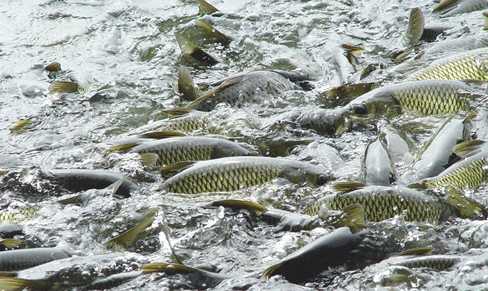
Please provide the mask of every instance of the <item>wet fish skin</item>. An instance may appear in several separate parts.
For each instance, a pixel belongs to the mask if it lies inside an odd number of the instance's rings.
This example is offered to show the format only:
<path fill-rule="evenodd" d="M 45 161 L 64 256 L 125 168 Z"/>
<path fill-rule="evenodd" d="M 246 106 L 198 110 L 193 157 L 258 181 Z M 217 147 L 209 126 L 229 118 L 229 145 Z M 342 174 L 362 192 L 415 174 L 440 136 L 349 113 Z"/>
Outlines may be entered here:
<path fill-rule="evenodd" d="M 382 185 L 386 186 L 391 184 L 395 179 L 395 171 L 389 154 L 383 143 L 380 138 L 378 138 L 367 145 L 364 156 L 362 160 L 362 179 L 366 185 Z"/>
<path fill-rule="evenodd" d="M 410 10 L 408 28 L 402 38 L 402 41 L 405 47 L 411 47 L 416 45 L 421 39 L 424 31 L 425 21 L 424 16 L 420 8 L 417 7 Z"/>
<path fill-rule="evenodd" d="M 39 248 L 25 249 L 6 251 L 0 252 L 0 271 L 16 271 L 29 268 L 36 266 L 55 260 L 67 258 L 72 256 L 72 254 L 69 250 L 61 248 Z"/>
<path fill-rule="evenodd" d="M 192 161 L 207 160 L 231 156 L 240 156 L 255 155 L 257 153 L 234 142 L 220 138 L 205 137 L 197 136 L 188 136 L 186 137 L 171 138 L 150 142 L 144 143 L 133 148 L 131 152 L 143 154 L 146 153 L 152 153 L 157 155 L 156 166 L 169 165 L 184 161 Z"/>
<path fill-rule="evenodd" d="M 408 221 L 413 221 L 433 223 L 437 223 L 447 217 L 455 214 L 455 211 L 445 202 L 432 196 L 416 190 L 405 187 L 397 186 L 368 186 L 347 193 L 343 193 L 325 197 L 306 209 L 305 213 L 312 216 L 319 214 L 324 209 L 341 210 L 350 205 L 356 203 L 364 207 L 366 219 L 370 221 L 382 221 L 405 213 L 405 219 Z"/>
<path fill-rule="evenodd" d="M 130 191 L 134 191 L 138 188 L 134 183 L 124 176 L 118 173 L 105 170 L 72 169 L 50 169 L 42 171 L 45 177 L 51 179 L 60 184 L 68 190 L 75 192 L 84 191 L 90 189 L 102 189 L 121 181 L 122 182 L 116 191 L 115 194 L 126 196 L 130 196 Z"/>
<path fill-rule="evenodd" d="M 210 111 L 219 103 L 226 103 L 238 107 L 248 103 L 262 103 L 263 100 L 270 96 L 278 95 L 289 90 L 298 89 L 297 85 L 281 74 L 273 71 L 254 71 L 233 76 L 224 80 L 216 87 L 210 90 L 192 102 L 188 104 L 189 108 L 205 111 Z"/>
<path fill-rule="evenodd" d="M 351 101 L 346 107 L 351 112 L 356 115 L 375 114 L 397 114 L 400 112 L 411 112 L 423 115 L 430 115 L 449 114 L 469 110 L 469 100 L 477 96 L 473 90 L 463 82 L 448 80 L 424 80 L 422 81 L 407 81 L 400 83 L 388 85 L 380 88 L 375 89 Z"/>
<path fill-rule="evenodd" d="M 233 191 L 249 187 L 263 184 L 279 177 L 287 179 L 291 182 L 296 183 L 300 183 L 307 182 L 313 185 L 321 185 L 331 179 L 332 175 L 326 172 L 321 168 L 307 163 L 280 158 L 260 157 L 229 157 L 211 160 L 198 162 L 191 167 L 168 179 L 162 184 L 161 189 L 169 192 L 193 194 L 211 192 L 224 192 Z"/>
<path fill-rule="evenodd" d="M 419 71 L 413 73 L 408 79 L 413 80 L 465 80 L 488 81 L 488 48 L 484 47 L 484 48 L 477 49 L 440 59 L 431 63 L 428 67 Z"/>
<path fill-rule="evenodd" d="M 343 265 L 353 250 L 365 238 L 365 232 L 352 233 L 350 229 L 346 227 L 341 227 L 328 234 L 321 237 L 308 244 L 302 248 L 289 255 L 276 264 L 266 269 L 262 274 L 266 277 L 270 277 L 274 275 L 281 275 L 291 282 L 295 283 L 302 282 L 328 268 Z"/>
<path fill-rule="evenodd" d="M 429 255 L 427 256 L 416 256 L 394 257 L 395 261 L 390 260 L 389 265 L 402 266 L 409 268 L 427 268 L 434 269 L 439 271 L 448 269 L 452 267 L 461 261 L 461 256 L 445 255 Z"/>
<path fill-rule="evenodd" d="M 464 159 L 452 165 L 436 176 L 424 179 L 411 186 L 414 187 L 424 187 L 432 189 L 434 188 L 449 187 L 460 189 L 468 188 L 475 189 L 488 181 L 488 175 L 487 171 L 488 167 L 488 150 L 484 149 L 478 153 Z"/>
<path fill-rule="evenodd" d="M 407 184 L 420 180 L 434 176 L 440 173 L 448 167 L 451 158 L 453 154 L 454 147 L 461 141 L 470 139 L 470 135 L 471 123 L 469 118 L 463 118 L 455 117 L 453 118 L 449 118 L 439 129 L 427 143 L 424 147 L 418 159 L 412 166 L 401 178 L 402 183 Z"/>
<path fill-rule="evenodd" d="M 329 109 L 318 109 L 316 108 L 308 110 L 305 110 L 299 114 L 293 117 L 293 121 L 299 124 L 302 128 L 314 130 L 321 134 L 333 136 L 339 136 L 346 131 L 350 129 L 351 124 L 350 124 L 348 119 L 347 112 L 344 108 L 340 107 L 339 108 Z"/>
<path fill-rule="evenodd" d="M 467 13 L 475 11 L 482 10 L 488 7 L 488 1 L 486 0 L 461 0 L 456 3 L 456 5 L 451 9 L 449 9 L 441 14 L 442 17 L 446 17 L 453 16 L 459 14 Z"/>

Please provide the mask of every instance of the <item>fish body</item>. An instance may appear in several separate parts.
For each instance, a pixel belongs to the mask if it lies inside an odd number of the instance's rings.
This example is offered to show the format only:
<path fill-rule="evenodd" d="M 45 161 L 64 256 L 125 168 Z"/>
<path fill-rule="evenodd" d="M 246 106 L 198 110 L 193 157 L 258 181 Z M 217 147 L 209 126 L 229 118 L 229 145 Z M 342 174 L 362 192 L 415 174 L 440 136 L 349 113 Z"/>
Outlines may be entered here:
<path fill-rule="evenodd" d="M 61 248 L 34 248 L 30 249 L 22 249 L 18 250 L 4 251 L 0 252 L 0 271 L 16 271 L 29 268 L 49 262 L 70 257 L 72 256 L 71 252 L 65 249 Z"/>
<path fill-rule="evenodd" d="M 375 89 L 351 101 L 346 107 L 355 114 L 387 114 L 403 112 L 410 112 L 422 115 L 429 115 L 450 114 L 469 109 L 469 101 L 476 96 L 472 89 L 461 81 L 435 80 L 427 80 L 425 81 L 410 81 L 389 85 Z"/>
<path fill-rule="evenodd" d="M 485 47 L 458 54 L 432 62 L 428 67 L 414 73 L 408 78 L 414 80 L 467 80 L 488 81 L 488 48 Z"/>
<path fill-rule="evenodd" d="M 368 186 L 346 193 L 337 194 L 324 198 L 304 211 L 307 215 L 318 215 L 321 209 L 342 210 L 349 205 L 356 204 L 363 206 L 365 213 L 366 219 L 370 221 L 382 221 L 391 218 L 395 216 L 405 214 L 406 221 L 415 221 L 433 223 L 438 223 L 439 221 L 452 214 L 452 210 L 450 206 L 443 201 L 435 197 L 413 189 L 397 186 Z"/>
<path fill-rule="evenodd" d="M 402 41 L 405 47 L 411 47 L 417 45 L 421 39 L 424 31 L 425 21 L 424 16 L 420 8 L 417 7 L 410 10 L 408 28 L 402 38 Z"/>
<path fill-rule="evenodd" d="M 409 268 L 428 268 L 438 270 L 445 270 L 450 268 L 455 265 L 461 261 L 461 257 L 452 255 L 430 255 L 426 256 L 408 256 L 394 257 L 390 258 L 385 261 L 388 265 L 401 266 Z"/>
<path fill-rule="evenodd" d="M 488 7 L 488 1 L 486 0 L 459 0 L 450 10 L 449 8 L 441 14 L 444 17 L 454 16 L 454 15 L 472 12 L 482 10 Z"/>
<path fill-rule="evenodd" d="M 433 45 L 425 50 L 425 55 L 430 56 L 438 54 L 447 53 L 456 53 L 488 47 L 488 37 L 485 32 L 485 34 L 475 36 L 471 36 L 450 40 L 445 40 L 434 43 Z"/>
<path fill-rule="evenodd" d="M 190 133 L 194 131 L 201 130 L 203 131 L 211 127 L 211 121 L 207 112 L 193 110 L 189 113 L 185 115 L 156 121 L 150 124 L 139 128 L 135 130 L 130 133 L 132 135 L 140 135 L 142 136 L 146 133 L 156 131 L 175 131 L 185 133 Z"/>
<path fill-rule="evenodd" d="M 363 159 L 362 164 L 362 179 L 366 185 L 389 185 L 395 180 L 395 175 L 393 165 L 388 152 L 384 145 L 380 139 L 376 139 L 367 146 Z"/>
<path fill-rule="evenodd" d="M 263 272 L 266 277 L 270 277 L 279 274 L 286 278 L 289 282 L 301 282 L 329 268 L 343 265 L 351 255 L 351 251 L 364 239 L 364 232 L 352 233 L 348 227 L 341 227 L 317 239 L 289 255 L 272 266 L 268 268 Z"/>
<path fill-rule="evenodd" d="M 421 154 L 418 159 L 406 173 L 402 177 L 402 182 L 408 184 L 423 179 L 434 176 L 440 173 L 448 167 L 451 158 L 455 147 L 460 142 L 469 139 L 470 128 L 471 129 L 469 120 L 456 117 L 458 118 L 449 118 L 434 135 L 424 147 Z"/>
<path fill-rule="evenodd" d="M 243 156 L 256 154 L 252 151 L 234 142 L 219 138 L 204 137 L 196 136 L 188 136 L 182 137 L 171 138 L 143 143 L 133 148 L 131 151 L 142 155 L 147 153 L 155 155 L 155 161 L 152 163 L 158 166 L 169 165 L 184 161 L 193 161 L 206 160 L 231 156 Z"/>
<path fill-rule="evenodd" d="M 274 71 L 254 71 L 248 73 L 238 74 L 222 81 L 218 85 L 195 100 L 188 105 L 191 108 L 199 110 L 208 111 L 212 110 L 218 103 L 226 103 L 238 107 L 244 104 L 251 103 L 262 103 L 267 96 L 275 96 L 289 90 L 298 89 L 298 86 L 282 74 Z"/>
<path fill-rule="evenodd" d="M 102 189 L 121 181 L 120 185 L 117 189 L 115 193 L 125 196 L 129 196 L 131 191 L 137 190 L 137 186 L 127 178 L 121 174 L 105 170 L 72 169 L 51 169 L 43 172 L 47 178 L 51 179 L 60 184 L 69 191 L 78 192 L 90 189 Z"/>
<path fill-rule="evenodd" d="M 292 118 L 297 123 L 303 128 L 310 129 L 314 130 L 321 134 L 336 136 L 338 136 L 349 129 L 350 125 L 348 122 L 346 114 L 347 112 L 341 107 L 331 109 L 311 108 L 308 110 L 304 110 L 297 115 Z"/>
<path fill-rule="evenodd" d="M 402 161 L 400 160 L 406 159 L 410 157 L 410 150 L 413 142 L 402 132 L 398 129 L 390 125 L 387 125 L 383 127 L 382 126 L 381 131 L 382 139 L 391 159 L 395 163 Z"/>
<path fill-rule="evenodd" d="M 421 180 L 419 184 L 427 188 L 453 187 L 459 189 L 468 188 L 476 189 L 487 181 L 488 181 L 488 150 L 485 149 L 452 165 L 436 176 Z"/>
<path fill-rule="evenodd" d="M 25 207 L 15 210 L 4 210 L 0 212 L 0 224 L 6 224 L 17 223 L 32 219 L 32 218 L 36 216 L 38 211 L 38 208 L 34 207 Z"/>
<path fill-rule="evenodd" d="M 198 193 L 213 192 L 220 192 L 233 191 L 253 186 L 260 185 L 279 177 L 288 179 L 290 182 L 299 183 L 308 182 L 316 185 L 320 185 L 331 179 L 330 173 L 325 172 L 322 168 L 303 162 L 281 158 L 261 157 L 229 157 L 211 160 L 198 162 L 189 168 L 170 178 L 162 184 L 162 189 L 169 192 L 194 194 Z"/>

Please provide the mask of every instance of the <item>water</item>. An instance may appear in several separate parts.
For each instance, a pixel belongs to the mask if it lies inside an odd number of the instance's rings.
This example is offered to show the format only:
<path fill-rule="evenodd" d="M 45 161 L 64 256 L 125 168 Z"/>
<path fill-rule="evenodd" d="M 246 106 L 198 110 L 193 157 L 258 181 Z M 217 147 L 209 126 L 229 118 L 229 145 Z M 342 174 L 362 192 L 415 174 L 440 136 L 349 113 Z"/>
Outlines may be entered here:
<path fill-rule="evenodd" d="M 161 109 L 174 107 L 179 101 L 175 87 L 180 52 L 173 33 L 195 19 L 199 8 L 191 1 L 96 1 L 15 1 L 5 0 L 0 5 L 0 142 L 0 169 L 8 172 L 3 180 L 1 202 L 3 209 L 12 209 L 27 204 L 39 207 L 39 216 L 25 223 L 25 232 L 43 246 L 66 245 L 87 255 L 108 253 L 104 243 L 131 225 L 139 214 L 149 207 L 159 207 L 160 217 L 146 235 L 130 251 L 142 254 L 147 261 L 170 261 L 170 250 L 160 231 L 163 215 L 168 225 L 173 245 L 188 265 L 208 267 L 221 273 L 239 277 L 261 270 L 327 231 L 275 232 L 273 228 L 244 211 L 238 212 L 201 208 L 202 204 L 221 197 L 195 197 L 162 195 L 158 189 L 162 179 L 155 173 L 146 172 L 134 154 L 106 154 L 110 141 L 121 137 L 125 133 L 156 119 Z M 191 73 L 197 83 L 211 83 L 235 73 L 261 68 L 297 69 L 312 76 L 314 89 L 310 91 L 293 90 L 263 105 L 251 105 L 241 108 L 217 106 L 211 117 L 220 122 L 223 129 L 220 133 L 253 143 L 255 137 L 269 134 L 263 128 L 277 119 L 277 114 L 318 104 L 318 94 L 347 81 L 357 82 L 367 65 L 376 69 L 361 81 L 389 82 L 402 79 L 425 63 L 422 58 L 411 66 L 394 64 L 386 54 L 401 46 L 401 34 L 405 31 L 410 8 L 420 6 L 425 14 L 427 25 L 448 26 L 447 34 L 440 38 L 451 39 L 478 35 L 483 25 L 481 11 L 447 18 L 431 14 L 433 1 L 290 1 L 219 1 L 212 3 L 224 13 L 219 17 L 206 16 L 219 30 L 233 38 L 229 48 L 210 46 L 207 50 L 221 62 L 213 67 L 190 67 Z M 361 156 L 368 142 L 376 137 L 374 131 L 368 127 L 349 132 L 338 138 L 323 137 L 310 131 L 285 126 L 270 138 L 303 141 L 291 151 L 268 152 L 274 155 L 290 154 L 292 158 L 309 160 L 327 167 L 333 167 L 339 178 L 352 178 L 358 176 Z M 103 168 L 124 173 L 139 183 L 141 190 L 126 199 L 116 199 L 106 190 L 89 190 L 84 193 L 92 197 L 81 205 L 63 206 L 56 202 L 60 195 L 56 187 L 38 177 L 39 168 Z M 386 226 L 397 225 L 408 229 L 404 244 L 419 237 L 433 242 L 435 252 L 463 254 L 474 248 L 486 255 L 486 228 L 479 222 L 457 219 L 438 226 L 426 226 L 413 230 L 400 220 L 383 222 Z M 276 181 L 264 186 L 244 191 L 234 196 L 254 198 L 285 210 L 301 210 L 310 202 L 330 191 L 327 186 L 316 189 Z M 419 278 L 414 285 L 403 284 L 398 287 L 477 289 L 487 288 L 487 279 L 479 269 L 460 266 L 446 272 L 414 271 Z M 305 285 L 314 288 L 383 288 L 374 278 L 376 272 L 367 269 L 323 274 Z M 194 288 L 185 276 L 147 275 L 124 284 L 113 290 Z M 75 79 L 83 89 L 82 94 L 52 94 L 47 90 L 51 81 L 43 67 L 52 62 L 59 62 L 64 72 L 63 79 Z M 225 290 L 231 286 L 245 286 L 251 290 L 302 289 L 291 285 L 281 278 L 264 281 L 250 278 L 226 281 L 216 289 Z M 355 68 L 344 60 L 341 44 L 359 45 L 365 49 Z M 32 120 L 32 125 L 23 133 L 13 134 L 9 129 L 15 121 L 25 118 Z M 413 119 L 438 126 L 439 120 Z M 429 137 L 428 133 L 415 136 L 419 143 Z M 399 123 L 413 118 L 403 116 L 390 122 Z M 479 200 L 486 201 L 485 191 L 476 194 Z M 434 44 L 422 43 L 420 51 Z"/>

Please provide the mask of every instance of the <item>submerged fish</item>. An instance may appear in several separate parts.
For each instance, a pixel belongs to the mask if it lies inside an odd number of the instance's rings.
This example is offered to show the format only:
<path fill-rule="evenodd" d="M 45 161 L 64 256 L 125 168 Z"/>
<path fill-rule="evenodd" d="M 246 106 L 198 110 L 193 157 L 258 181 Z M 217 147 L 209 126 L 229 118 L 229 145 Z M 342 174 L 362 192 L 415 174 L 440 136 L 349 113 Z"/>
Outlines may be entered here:
<path fill-rule="evenodd" d="M 410 112 L 422 115 L 434 115 L 455 113 L 462 111 L 466 111 L 470 109 L 470 100 L 480 95 L 464 83 L 459 81 L 437 80 L 429 80 L 427 81 L 409 81 L 385 86 L 371 91 L 355 99 L 348 104 L 346 108 L 356 115 L 383 114 L 391 115 L 403 112 Z"/>
<path fill-rule="evenodd" d="M 447 120 L 424 146 L 417 160 L 405 174 L 401 178 L 402 183 L 408 184 L 422 179 L 434 176 L 440 173 L 448 167 L 452 159 L 456 145 L 461 142 L 470 140 L 471 136 L 470 135 L 471 128 L 470 117 L 464 118 L 454 117 Z"/>
<path fill-rule="evenodd" d="M 137 185 L 121 174 L 105 170 L 72 169 L 51 169 L 43 172 L 46 178 L 53 180 L 61 185 L 69 191 L 78 192 L 90 189 L 102 189 L 112 185 L 117 185 L 114 194 L 129 196 L 131 191 L 137 190 Z"/>
<path fill-rule="evenodd" d="M 181 137 L 171 138 L 150 142 L 143 143 L 133 148 L 130 152 L 139 153 L 145 165 L 151 168 L 175 164 L 180 162 L 206 160 L 232 156 L 243 156 L 257 154 L 250 149 L 244 147 L 237 143 L 220 138 L 202 137 L 196 136 L 192 137 Z"/>
<path fill-rule="evenodd" d="M 38 248 L 4 251 L 0 252 L 0 271 L 15 271 L 29 268 L 49 262 L 55 260 L 67 258 L 72 256 L 72 252 L 66 249 L 57 247 L 55 248 Z"/>
<path fill-rule="evenodd" d="M 332 175 L 320 167 L 303 162 L 281 158 L 259 157 L 230 157 L 198 162 L 189 168 L 170 178 L 163 183 L 161 188 L 169 192 L 194 194 L 198 193 L 213 192 L 220 192 L 233 191 L 249 187 L 263 184 L 277 178 L 284 178 L 294 183 L 300 183 L 307 182 L 313 185 L 321 185 L 332 179 Z"/>
<path fill-rule="evenodd" d="M 0 212 L 0 224 L 6 224 L 19 223 L 24 221 L 29 220 L 36 216 L 38 212 L 38 208 L 29 206 L 27 207 L 23 207 L 19 209 L 11 210 L 4 210 Z"/>
<path fill-rule="evenodd" d="M 187 105 L 189 108 L 206 111 L 210 111 L 219 103 L 227 103 L 233 106 L 240 106 L 247 103 L 261 103 L 271 96 L 279 95 L 283 92 L 291 90 L 298 89 L 298 85 L 292 82 L 289 75 L 280 71 L 255 71 L 251 72 L 239 74 L 215 83 L 216 87 L 205 93 Z"/>
<path fill-rule="evenodd" d="M 112 254 L 89 256 L 78 256 L 60 259 L 10 274 L 6 277 L 0 276 L 0 290 L 23 290 L 27 289 L 32 290 L 70 290 L 75 287 L 79 287 L 88 286 L 96 280 L 122 271 L 128 271 L 142 261 L 140 257 L 132 255 L 125 255 L 117 253 L 110 253 Z"/>
<path fill-rule="evenodd" d="M 300 125 L 302 128 L 314 130 L 321 134 L 336 136 L 340 135 L 346 131 L 349 130 L 351 125 L 347 117 L 347 112 L 342 108 L 327 109 L 313 108 L 309 108 L 311 109 L 301 110 L 300 113 L 290 118 L 293 122 L 295 122 Z"/>
<path fill-rule="evenodd" d="M 427 67 L 410 75 L 409 79 L 414 80 L 467 80 L 488 81 L 488 48 L 481 48 L 443 58 L 433 62 Z"/>
<path fill-rule="evenodd" d="M 406 221 L 415 221 L 432 223 L 436 223 L 454 214 L 456 210 L 444 201 L 435 197 L 413 189 L 397 186 L 365 186 L 365 187 L 346 193 L 342 193 L 325 197 L 313 205 L 304 210 L 307 215 L 316 215 L 323 211 L 327 212 L 327 209 L 336 210 L 342 210 L 349 205 L 356 204 L 363 206 L 365 213 L 366 219 L 370 221 L 380 221 L 392 218 L 397 215 L 405 214 Z"/>
<path fill-rule="evenodd" d="M 447 17 L 459 14 L 467 13 L 475 11 L 482 10 L 488 7 L 488 0 L 458 0 L 456 1 L 442 1 L 446 4 L 442 5 L 440 4 L 436 7 L 435 11 L 441 11 L 441 16 Z"/>

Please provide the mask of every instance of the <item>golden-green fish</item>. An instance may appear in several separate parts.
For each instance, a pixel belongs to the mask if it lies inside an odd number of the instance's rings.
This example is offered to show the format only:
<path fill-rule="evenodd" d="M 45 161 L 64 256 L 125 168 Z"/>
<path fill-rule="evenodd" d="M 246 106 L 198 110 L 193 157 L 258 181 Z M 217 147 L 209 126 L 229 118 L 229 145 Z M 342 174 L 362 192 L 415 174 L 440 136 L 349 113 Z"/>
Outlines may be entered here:
<path fill-rule="evenodd" d="M 477 188 L 488 181 L 488 151 L 485 149 L 452 165 L 438 175 L 433 177 L 424 179 L 410 187 L 438 188 L 445 187 L 449 188 L 451 187 L 459 189 L 466 188 L 470 188 L 474 189 Z"/>
<path fill-rule="evenodd" d="M 480 48 L 448 57 L 435 61 L 425 68 L 412 74 L 408 79 L 415 80 L 469 80 L 488 81 L 488 48 Z"/>
<path fill-rule="evenodd" d="M 426 81 L 410 81 L 389 85 L 375 89 L 351 101 L 346 107 L 356 115 L 383 114 L 397 114 L 403 112 L 410 112 L 422 115 L 430 115 L 449 114 L 469 110 L 470 106 L 470 100 L 480 95 L 464 83 L 459 81 L 439 80 L 428 80 Z"/>
<path fill-rule="evenodd" d="M 461 256 L 445 255 L 429 255 L 427 256 L 412 256 L 392 257 L 384 262 L 390 265 L 403 266 L 409 268 L 428 268 L 438 270 L 445 270 L 450 268 L 461 261 Z"/>
<path fill-rule="evenodd" d="M 279 177 L 287 179 L 291 182 L 296 183 L 300 183 L 307 182 L 314 185 L 321 185 L 331 179 L 331 175 L 319 167 L 303 162 L 281 158 L 261 157 L 229 157 L 198 162 L 196 164 L 165 181 L 162 185 L 162 189 L 169 192 L 194 194 L 198 193 L 215 192 L 222 192 L 233 191 L 249 187 L 263 184 Z"/>
<path fill-rule="evenodd" d="M 34 207 L 24 207 L 17 210 L 4 210 L 0 211 L 0 224 L 10 224 L 17 223 L 29 220 L 33 218 L 37 215 L 38 211 L 38 209 Z"/>
<path fill-rule="evenodd" d="M 234 142 L 219 138 L 204 137 L 198 136 L 188 136 L 184 137 L 177 137 L 143 143 L 133 148 L 130 152 L 139 153 L 146 166 L 150 167 L 170 165 L 185 161 L 192 161 L 207 160 L 231 156 L 244 156 L 257 154 L 255 152 Z"/>
<path fill-rule="evenodd" d="M 316 203 L 305 210 L 305 213 L 309 215 L 319 215 L 322 209 L 341 210 L 350 205 L 355 204 L 361 205 L 364 209 L 366 219 L 370 221 L 380 221 L 404 214 L 407 221 L 415 221 L 433 223 L 437 223 L 441 220 L 453 214 L 455 212 L 448 204 L 441 200 L 413 189 L 397 186 L 368 186 L 346 193 L 338 194 L 323 198 Z"/>

